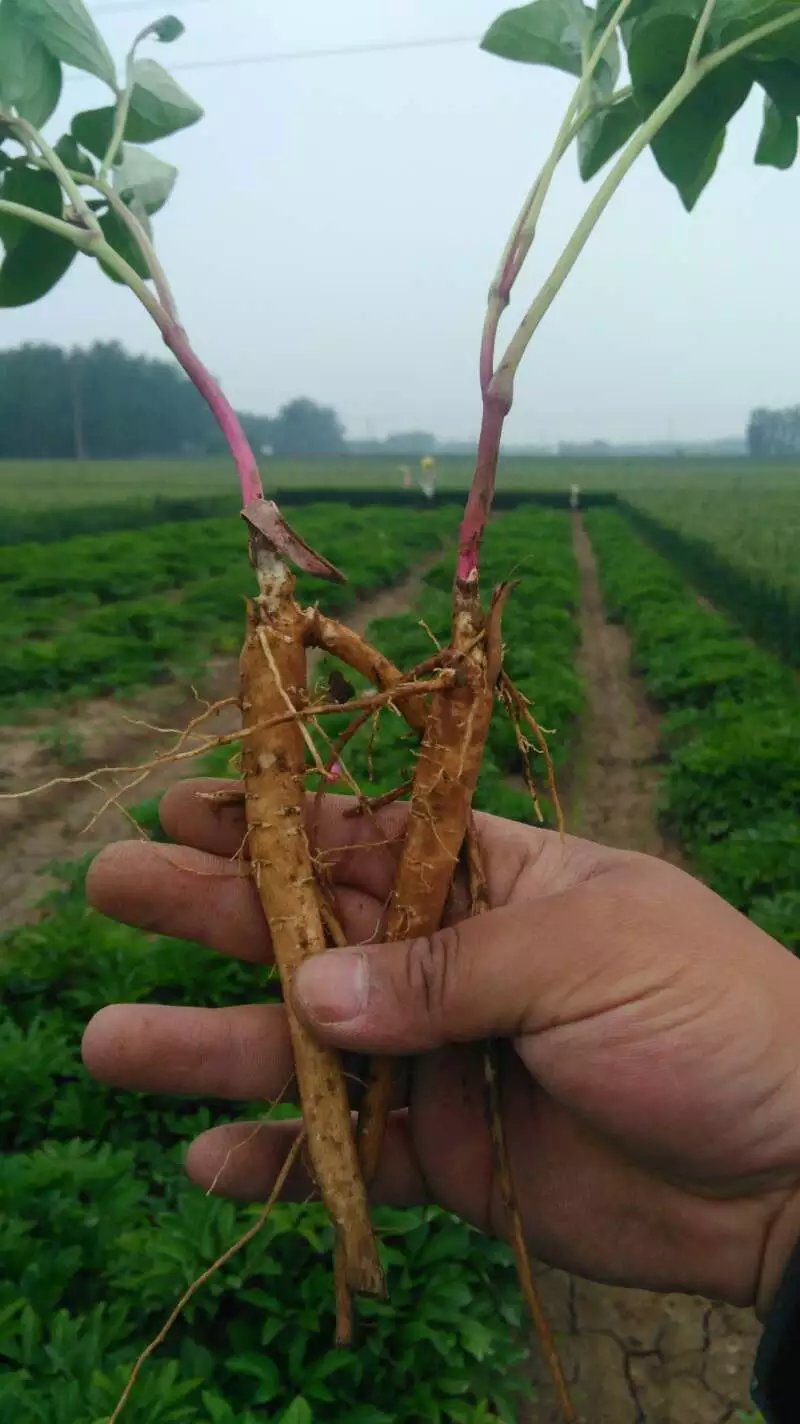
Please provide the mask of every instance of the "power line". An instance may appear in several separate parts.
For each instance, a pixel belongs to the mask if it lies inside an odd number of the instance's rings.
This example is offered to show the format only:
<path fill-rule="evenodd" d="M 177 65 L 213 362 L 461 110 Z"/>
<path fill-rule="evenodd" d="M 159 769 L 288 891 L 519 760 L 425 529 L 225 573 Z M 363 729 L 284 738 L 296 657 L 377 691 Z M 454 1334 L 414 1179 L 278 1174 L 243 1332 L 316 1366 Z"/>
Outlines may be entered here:
<path fill-rule="evenodd" d="M 118 3 L 103 3 L 89 7 L 93 15 L 105 14 L 112 15 L 116 13 L 120 13 L 145 9 L 153 10 L 155 4 L 157 7 L 157 0 L 118 0 Z M 172 5 L 177 8 L 199 3 L 210 3 L 210 0 L 171 0 Z"/>
<path fill-rule="evenodd" d="M 475 35 L 421 38 L 314 49 L 278 51 L 252 56 L 233 56 L 225 58 L 192 60 L 170 64 L 170 71 L 181 71 L 237 68 L 307 60 L 335 58 L 466 45 L 478 45 L 480 37 Z M 89 76 L 71 76 L 71 82 L 84 82 Z M 135 0 L 130 0 L 132 9 Z M 148 5 L 152 5 L 152 0 L 147 0 Z M 136 0 L 137 9 L 140 3 Z"/>
<path fill-rule="evenodd" d="M 238 67 L 324 58 L 333 58 L 441 47 L 478 44 L 478 36 L 452 36 L 435 38 L 413 39 L 317 49 L 282 51 L 253 56 L 242 56 L 210 60 L 196 60 L 175 64 L 170 68 L 183 70 Z"/>

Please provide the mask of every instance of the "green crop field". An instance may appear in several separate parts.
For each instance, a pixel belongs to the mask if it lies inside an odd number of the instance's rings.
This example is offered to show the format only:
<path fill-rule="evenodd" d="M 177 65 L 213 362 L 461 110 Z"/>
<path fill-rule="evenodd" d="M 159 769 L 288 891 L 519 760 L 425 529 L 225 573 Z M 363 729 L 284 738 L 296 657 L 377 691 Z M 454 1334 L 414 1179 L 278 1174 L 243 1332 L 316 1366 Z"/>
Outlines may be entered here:
<path fill-rule="evenodd" d="M 628 496 L 638 527 L 691 577 L 695 579 L 706 595 L 735 617 L 756 638 L 800 666 L 800 472 L 794 488 L 784 491 L 736 490 L 727 495 L 702 488 L 688 492 L 641 492 Z"/>
<path fill-rule="evenodd" d="M 119 502 L 220 496 L 236 503 L 236 481 L 231 464 L 221 459 L 158 461 L 0 461 L 0 511 L 50 511 L 59 508 Z M 797 491 L 800 486 L 798 463 L 771 462 L 763 466 L 744 459 L 661 460 L 642 458 L 587 459 L 507 456 L 501 463 L 500 488 L 567 491 L 573 481 L 588 490 L 702 489 L 712 491 Z M 331 459 L 305 460 L 263 460 L 263 474 L 268 491 L 328 486 L 365 491 L 402 488 L 401 466 L 417 464 L 413 457 L 382 458 L 348 456 Z M 444 456 L 437 460 L 439 486 L 443 489 L 465 489 L 471 472 L 468 458 Z"/>
<path fill-rule="evenodd" d="M 5 935 L 0 956 L 0 1129 L 0 1330 L 7 1369 L 0 1377 L 0 1416 L 43 1424 L 79 1424 L 108 1418 L 135 1356 L 157 1329 L 184 1285 L 254 1218 L 230 1204 L 206 1199 L 186 1182 L 181 1164 L 187 1141 L 219 1118 L 260 1116 L 264 1105 L 172 1100 L 110 1091 L 87 1078 L 77 1049 L 86 1019 L 104 1003 L 128 1000 L 223 1006 L 274 993 L 255 970 L 201 948 L 110 923 L 85 907 L 83 860 L 61 867 L 61 884 L 42 917 Z M 796 598 L 791 529 L 798 507 L 797 473 L 788 467 L 592 465 L 511 461 L 509 484 L 564 493 L 572 481 L 623 496 L 617 509 L 589 509 L 583 517 L 598 561 L 606 612 L 630 633 L 633 670 L 643 681 L 658 720 L 662 759 L 660 816 L 691 868 L 768 931 L 798 951 L 800 845 L 795 820 L 800 791 L 797 727 L 800 693 L 787 638 L 787 608 Z M 251 1424 L 264 1417 L 304 1424 L 516 1421 L 524 1384 L 521 1307 L 509 1253 L 439 1211 L 383 1212 L 378 1217 L 392 1304 L 366 1304 L 363 1347 L 354 1353 L 331 1350 L 330 1232 L 316 1208 L 280 1207 L 228 1274 L 210 1281 L 145 1372 L 125 1414 L 132 1424 Z M 213 652 L 235 655 L 250 578 L 225 467 L 182 465 L 184 485 L 168 482 L 181 507 L 154 504 L 166 494 L 156 466 L 111 467 L 63 501 L 71 518 L 112 512 L 95 531 L 20 541 L 25 520 L 46 521 L 60 482 L 72 486 L 79 472 L 69 465 L 47 467 L 37 488 L 24 466 L 0 471 L 0 505 L 12 536 L 0 551 L 0 613 L 14 633 L 0 656 L 0 715 L 12 734 L 31 711 L 67 706 L 79 717 L 83 698 L 114 694 L 123 701 L 160 681 L 188 682 Z M 357 475 L 344 463 L 279 467 L 280 482 L 314 489 L 331 480 L 361 490 L 357 502 L 304 503 L 291 519 L 350 576 L 341 588 L 302 577 L 301 597 L 339 613 L 423 567 L 416 607 L 373 622 L 368 636 L 401 666 L 414 664 L 447 638 L 455 505 L 395 507 L 367 502 L 399 482 L 391 466 L 365 463 Z M 547 729 L 557 771 L 567 786 L 580 754 L 583 712 L 590 695 L 578 658 L 582 592 L 568 511 L 531 506 L 500 513 L 488 531 L 485 584 L 516 581 L 503 616 L 509 671 Z M 479 808 L 535 822 L 511 727 L 498 708 L 476 797 Z M 409 741 L 400 718 L 384 715 L 376 738 L 365 728 L 346 750 L 347 772 L 374 795 L 395 786 L 408 769 Z M 229 745 L 203 762 L 206 772 L 230 774 Z M 154 800 L 136 812 L 142 828 L 161 837 Z M 760 590 L 759 621 L 742 628 L 754 587 Z M 464 482 L 466 462 L 447 464 L 445 484 Z M 334 740 L 349 720 L 339 713 L 324 728 Z M 532 751 L 537 782 L 545 782 L 542 756 Z M 125 528 L 132 510 L 144 511 L 138 528 Z"/>
<path fill-rule="evenodd" d="M 662 717 L 662 745 L 667 762 L 662 784 L 662 812 L 699 873 L 720 893 L 793 949 L 800 951 L 800 845 L 797 810 L 800 801 L 800 743 L 797 736 L 800 695 L 796 674 L 777 659 L 745 641 L 717 611 L 701 606 L 674 566 L 643 544 L 620 512 L 594 510 L 586 520 L 596 550 L 608 614 L 624 622 L 632 634 L 634 660 Z"/>
<path fill-rule="evenodd" d="M 109 1092 L 87 1078 L 78 1058 L 81 1029 L 93 1011 L 110 1000 L 227 1004 L 273 991 L 250 969 L 205 950 L 112 924 L 86 908 L 82 892 L 84 864 L 64 868 L 64 885 L 44 919 L 6 935 L 0 960 L 0 1071 L 4 1076 L 0 1170 L 0 1311 L 4 1354 L 12 1368 L 0 1377 L 0 1416 L 61 1424 L 108 1417 L 132 1362 L 199 1263 L 223 1248 L 239 1230 L 235 1206 L 207 1199 L 187 1184 L 181 1162 L 187 1141 L 221 1115 L 214 1100 L 184 1103 Z M 331 1350 L 330 1231 L 315 1208 L 281 1207 L 241 1258 L 234 1277 L 218 1278 L 185 1316 L 130 1402 L 131 1422 L 253 1424 L 265 1408 L 269 1418 L 374 1424 L 513 1422 L 524 1386 L 523 1314 L 510 1253 L 439 1211 L 378 1212 L 382 1254 L 390 1279 L 391 1304 L 366 1302 L 362 1348 L 353 1352 Z M 534 510 L 496 520 L 487 539 L 486 578 L 500 582 L 513 568 L 520 582 L 508 607 L 506 629 L 517 645 L 508 667 L 524 692 L 546 687 L 540 713 L 555 733 L 556 760 L 562 765 L 574 735 L 583 696 L 574 664 L 579 588 L 567 514 Z M 454 531 L 453 510 L 406 512 L 303 509 L 302 529 L 310 538 L 324 531 L 330 551 L 345 568 L 369 567 L 366 591 L 443 543 Z M 58 607 L 57 569 L 73 586 L 63 632 L 82 625 L 87 603 L 113 595 L 112 567 L 125 571 L 116 591 L 124 596 L 137 572 L 128 536 L 67 541 L 30 569 L 30 546 L 17 550 L 7 597 L 51 616 Z M 448 551 L 427 571 L 417 610 L 376 623 L 369 632 L 385 651 L 405 665 L 430 654 L 430 633 L 447 637 L 451 558 Z M 160 600 L 217 538 L 225 558 L 230 550 L 219 528 L 196 525 L 188 540 L 171 538 L 172 525 L 143 533 L 141 573 Z M 492 731 L 478 796 L 480 806 L 533 820 L 531 800 L 506 778 L 517 765 L 515 739 L 501 716 Z M 394 783 L 409 755 L 404 727 L 389 714 L 372 751 L 366 734 L 350 747 L 350 772 L 378 792 Z M 123 660 L 130 604 L 122 595 L 101 611 L 120 615 L 112 649 Z M 230 748 L 205 762 L 206 769 L 229 773 Z M 232 558 L 231 589 L 247 575 L 243 559 Z M 208 609 L 194 605 L 191 582 L 185 590 L 200 630 Z M 155 808 L 147 806 L 139 818 L 158 835 Z M 261 1115 L 263 1104 L 249 1104 L 232 1115 Z M 231 636 L 238 637 L 239 613 L 230 603 Z M 345 715 L 326 730 L 333 736 L 348 720 Z"/>
<path fill-rule="evenodd" d="M 236 481 L 230 464 L 223 460 L 170 460 L 160 461 L 0 461 L 0 547 L 23 542 L 56 542 L 69 536 L 138 529 L 161 523 L 228 516 L 238 509 Z M 765 537 L 742 571 L 770 563 L 769 530 L 782 542 L 782 559 L 791 558 L 791 529 L 797 528 L 800 511 L 800 463 L 775 461 L 763 464 L 743 459 L 620 459 L 526 458 L 511 456 L 501 462 L 499 494 L 551 496 L 565 502 L 574 483 L 588 496 L 630 499 L 645 518 L 649 508 L 680 511 L 681 528 L 690 537 L 695 528 L 703 538 L 721 517 L 713 502 L 719 497 L 729 529 L 750 521 L 744 511 L 755 510 Z M 415 466 L 415 460 L 349 456 L 326 460 L 264 461 L 266 491 L 286 504 L 315 497 L 313 492 L 360 502 L 371 498 L 419 505 L 423 496 L 403 492 L 403 468 Z M 441 457 L 437 462 L 438 497 L 457 499 L 466 490 L 472 469 L 467 458 Z"/>
<path fill-rule="evenodd" d="M 94 18 L 138 11 L 150 0 L 0 0 L 0 299 L 22 344 L 0 353 L 0 459 L 0 831 L 7 857 L 0 964 L 0 1424 L 247 1424 L 531 1424 L 544 1419 L 763 1424 L 791 1409 L 796 1172 L 783 1098 L 795 1081 L 790 977 L 800 958 L 800 409 L 751 406 L 790 397 L 779 337 L 793 326 L 771 181 L 800 156 L 800 0 L 535 0 L 499 14 L 478 34 L 323 35 L 304 6 L 297 35 L 198 36 L 172 72 L 148 54 L 183 37 L 183 9 L 103 38 Z M 750 389 L 747 439 L 614 445 L 510 446 L 518 420 L 544 434 L 571 404 L 573 426 L 700 416 L 712 422 Z M 728 124 L 761 96 L 757 192 L 736 205 L 764 229 L 709 211 L 695 271 L 687 223 L 725 152 L 728 186 L 744 165 Z M 475 329 L 473 444 L 412 432 L 425 386 L 435 429 L 454 400 L 466 327 Z M 160 215 L 179 177 L 180 135 L 205 116 L 183 71 L 227 71 L 181 192 L 189 205 L 160 242 Z M 384 420 L 387 391 L 408 395 L 402 434 L 348 442 L 342 420 Z M 47 298 L 73 265 L 115 282 L 115 295 L 76 286 L 31 325 L 22 310 Z M 129 301 L 170 360 L 126 352 L 118 297 Z M 213 371 L 249 363 L 251 412 L 237 411 Z M 477 306 L 464 307 L 496 214 L 498 264 Z M 542 66 L 576 82 L 551 127 Z M 561 161 L 573 158 L 588 195 L 559 204 Z M 524 203 L 505 234 L 503 192 L 516 167 Z M 685 211 L 677 219 L 650 197 L 658 173 Z M 82 109 L 84 79 L 111 92 L 103 108 Z M 269 450 L 347 450 L 329 458 L 273 459 Z M 538 117 L 531 126 L 518 90 L 527 71 Z M 521 376 L 530 347 L 540 380 L 527 394 Z M 290 126 L 275 162 L 272 109 Z M 68 452 L 148 458 L 49 459 Z M 478 93 L 477 49 L 493 92 Z"/>
<path fill-rule="evenodd" d="M 0 566 L 0 618 L 18 634 L 0 655 L 0 715 L 36 703 L 112 693 L 166 677 L 193 678 L 210 652 L 235 652 L 240 642 L 240 611 L 248 580 L 242 524 L 231 518 L 159 524 L 134 532 L 76 536 L 58 543 L 55 558 L 52 544 L 23 543 L 6 550 Z M 340 613 L 358 598 L 399 579 L 407 568 L 437 546 L 454 525 L 453 511 L 382 511 L 379 525 L 371 508 L 304 506 L 297 522 L 303 536 L 340 552 L 348 582 L 332 586 L 304 577 L 300 583 L 301 596 L 310 603 L 324 592 L 328 610 Z"/>

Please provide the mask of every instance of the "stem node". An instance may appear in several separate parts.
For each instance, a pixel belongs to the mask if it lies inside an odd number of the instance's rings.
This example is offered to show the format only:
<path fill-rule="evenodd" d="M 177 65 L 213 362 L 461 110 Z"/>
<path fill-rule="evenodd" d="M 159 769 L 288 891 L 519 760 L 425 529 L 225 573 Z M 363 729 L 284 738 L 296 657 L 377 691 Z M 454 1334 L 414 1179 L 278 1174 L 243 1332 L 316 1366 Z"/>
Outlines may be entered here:
<path fill-rule="evenodd" d="M 489 383 L 485 395 L 485 402 L 494 406 L 501 413 L 503 418 L 509 413 L 513 405 L 514 391 L 514 374 L 511 369 L 505 367 L 501 364 Z"/>

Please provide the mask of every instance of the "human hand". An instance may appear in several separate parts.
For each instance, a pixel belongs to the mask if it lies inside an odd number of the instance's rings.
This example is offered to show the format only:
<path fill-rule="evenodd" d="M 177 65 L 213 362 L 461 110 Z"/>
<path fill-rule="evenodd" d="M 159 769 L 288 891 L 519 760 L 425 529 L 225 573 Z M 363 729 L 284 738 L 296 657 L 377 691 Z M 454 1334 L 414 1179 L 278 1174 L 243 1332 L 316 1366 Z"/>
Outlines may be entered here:
<path fill-rule="evenodd" d="M 318 839 L 332 871 L 342 922 L 355 948 L 317 956 L 297 972 L 293 995 L 296 1011 L 328 1042 L 344 1050 L 413 1055 L 406 1099 L 392 1116 L 373 1198 L 396 1206 L 436 1202 L 490 1232 L 502 1233 L 504 1219 L 487 1127 L 481 1044 L 488 1036 L 508 1040 L 503 1060 L 506 1130 L 526 1233 L 533 1255 L 580 1275 L 657 1290 L 687 1290 L 766 1310 L 800 1230 L 800 963 L 692 877 L 660 861 L 484 816 L 477 817 L 492 907 L 487 916 L 452 923 L 428 940 L 371 946 L 392 881 L 406 809 L 395 805 L 373 817 L 346 818 L 344 798 L 325 798 Z M 129 841 L 106 848 L 90 868 L 88 898 L 102 912 L 147 930 L 200 941 L 255 964 L 269 961 L 269 938 L 253 885 L 232 860 L 244 837 L 243 811 L 215 809 L 195 793 L 231 783 L 184 782 L 162 801 L 162 822 L 178 846 Z M 95 1015 L 84 1034 L 84 1061 L 95 1076 L 118 1087 L 246 1100 L 277 1098 L 291 1076 L 291 1051 L 283 1006 L 252 1004 L 229 1009 L 114 1004 Z M 204 1133 L 189 1149 L 187 1170 L 206 1189 L 226 1165 L 215 1190 L 238 1199 L 266 1199 L 297 1126 L 286 1122 L 263 1125 L 229 1124 Z M 291 1195 L 305 1199 L 311 1186 L 299 1167 L 288 1180 Z"/>

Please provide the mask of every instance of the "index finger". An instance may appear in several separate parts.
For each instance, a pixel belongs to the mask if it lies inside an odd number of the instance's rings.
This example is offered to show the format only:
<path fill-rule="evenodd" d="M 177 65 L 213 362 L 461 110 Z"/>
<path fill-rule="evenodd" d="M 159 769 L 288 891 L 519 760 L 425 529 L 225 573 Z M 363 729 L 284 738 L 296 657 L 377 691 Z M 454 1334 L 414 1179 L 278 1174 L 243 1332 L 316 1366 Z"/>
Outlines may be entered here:
<path fill-rule="evenodd" d="M 314 795 L 307 796 L 307 826 L 315 832 L 315 851 L 338 884 L 384 900 L 394 881 L 400 844 L 408 816 L 408 807 L 400 802 L 373 812 L 352 815 L 355 805 L 353 797 L 325 794 L 316 808 Z M 160 806 L 161 824 L 171 840 L 224 858 L 247 853 L 243 783 L 230 780 L 210 778 L 192 778 L 176 784 L 165 793 Z"/>

